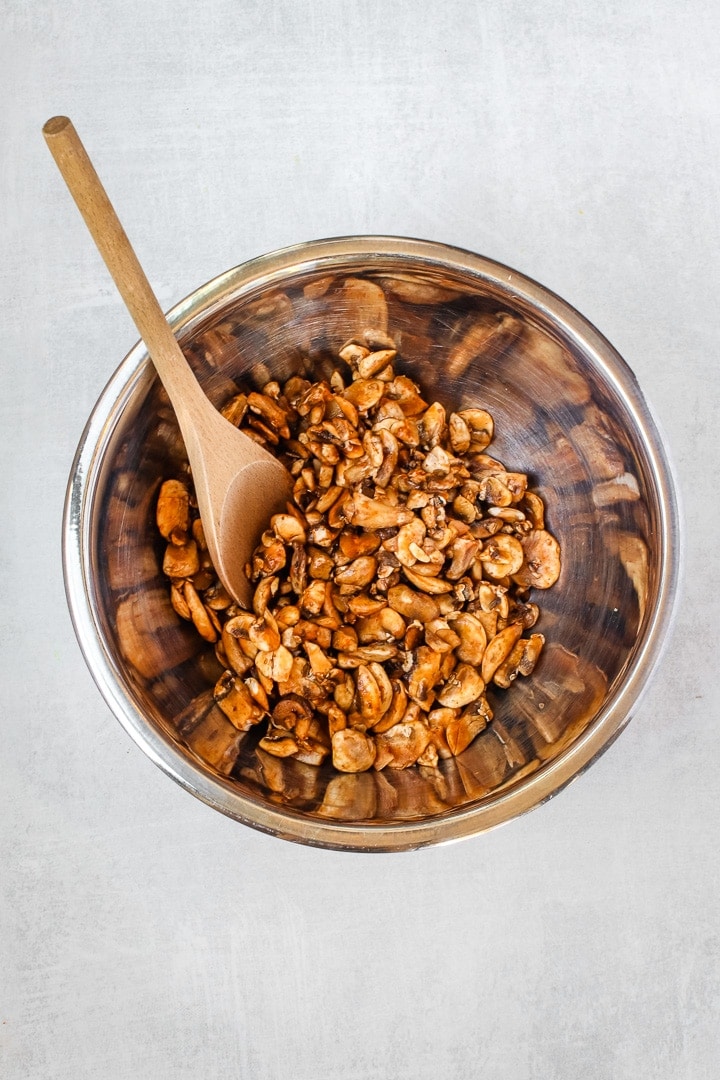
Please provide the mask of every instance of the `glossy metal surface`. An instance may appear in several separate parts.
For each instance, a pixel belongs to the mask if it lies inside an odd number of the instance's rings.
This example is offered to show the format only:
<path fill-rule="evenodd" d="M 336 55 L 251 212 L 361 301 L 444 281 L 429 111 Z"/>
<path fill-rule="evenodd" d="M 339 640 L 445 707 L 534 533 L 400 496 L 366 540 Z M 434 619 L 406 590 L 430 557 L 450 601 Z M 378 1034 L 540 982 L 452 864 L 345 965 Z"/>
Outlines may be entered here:
<path fill-rule="evenodd" d="M 603 337 L 567 304 L 532 281 L 501 265 L 464 251 L 415 240 L 363 236 L 308 243 L 254 260 L 210 282 L 172 310 L 170 320 L 209 397 L 218 405 L 243 386 L 296 372 L 309 356 L 321 368 L 331 350 L 365 327 L 347 278 L 374 281 L 407 373 L 421 383 L 426 397 L 454 407 L 485 406 L 496 419 L 496 438 L 489 450 L 510 468 L 527 472 L 546 500 L 548 526 L 563 546 L 561 580 L 540 599 L 545 651 L 533 677 L 493 694 L 494 721 L 460 757 L 431 768 L 350 775 L 269 757 L 233 728 L 211 700 L 217 665 L 212 653 L 173 613 L 159 568 L 162 550 L 154 526 L 154 499 L 160 482 L 182 463 L 184 452 L 174 417 L 140 344 L 124 360 L 97 404 L 77 452 L 68 492 L 64 529 L 65 586 L 78 638 L 99 689 L 127 732 L 158 765 L 197 797 L 240 821 L 284 838 L 352 850 L 404 850 L 474 834 L 508 820 L 548 799 L 592 762 L 626 724 L 656 663 L 669 628 L 678 575 L 679 549 L 677 510 L 671 474 L 652 416 L 629 368 Z M 476 360 L 454 381 L 443 374 L 448 352 L 469 336 L 478 317 L 502 310 L 522 320 L 522 333 L 504 349 Z"/>

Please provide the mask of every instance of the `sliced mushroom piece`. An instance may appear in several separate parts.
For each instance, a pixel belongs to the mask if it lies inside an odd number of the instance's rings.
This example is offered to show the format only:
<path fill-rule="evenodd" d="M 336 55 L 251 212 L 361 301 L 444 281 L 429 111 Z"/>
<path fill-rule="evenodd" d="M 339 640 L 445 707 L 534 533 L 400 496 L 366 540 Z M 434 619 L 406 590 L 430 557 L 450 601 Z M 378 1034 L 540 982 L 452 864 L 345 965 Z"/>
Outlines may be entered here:
<path fill-rule="evenodd" d="M 476 450 L 482 450 L 492 441 L 494 430 L 493 418 L 487 411 L 480 409 L 469 409 L 458 412 L 458 416 L 466 425 L 469 431 L 472 448 Z"/>
<path fill-rule="evenodd" d="M 368 585 L 374 580 L 378 565 L 377 559 L 371 555 L 363 555 L 335 571 L 334 579 L 337 584 L 343 586 L 350 586 L 354 589 L 361 589 Z"/>
<path fill-rule="evenodd" d="M 434 688 L 440 676 L 440 671 L 442 660 L 442 655 L 427 646 L 420 646 L 415 653 L 414 662 L 407 683 L 408 696 L 425 710 L 429 709 L 435 699 Z"/>
<path fill-rule="evenodd" d="M 347 726 L 347 718 L 345 712 L 338 706 L 336 702 L 329 702 L 326 708 L 327 725 L 330 738 L 338 731 L 344 730 Z"/>
<path fill-rule="evenodd" d="M 545 641 L 544 635 L 534 634 L 527 639 L 521 637 L 516 643 L 506 659 L 496 670 L 493 677 L 494 683 L 503 688 L 508 688 L 518 675 L 529 676 L 534 669 Z"/>
<path fill-rule="evenodd" d="M 259 748 L 272 756 L 280 758 L 284 758 L 296 755 L 299 749 L 298 742 L 290 736 L 285 734 L 274 734 L 267 733 L 258 743 Z"/>
<path fill-rule="evenodd" d="M 290 731 L 294 729 L 299 721 L 303 719 L 309 720 L 312 716 L 312 711 L 306 701 L 297 694 L 289 694 L 280 698 L 272 710 L 273 724 Z"/>
<path fill-rule="evenodd" d="M 523 627 L 521 623 L 512 623 L 503 629 L 490 640 L 484 653 L 481 669 L 482 676 L 486 684 L 490 682 L 498 668 L 508 656 L 521 635 Z"/>
<path fill-rule="evenodd" d="M 412 568 L 413 572 L 422 576 L 431 577 L 437 577 L 445 561 L 445 553 L 437 548 L 434 541 L 428 536 L 421 546 L 413 542 L 410 546 L 410 550 L 417 560 Z"/>
<path fill-rule="evenodd" d="M 379 611 L 358 620 L 356 625 L 357 637 L 362 645 L 374 642 L 385 642 L 393 640 L 399 640 L 404 637 L 406 629 L 406 623 L 400 614 L 391 607 L 384 607 Z"/>
<path fill-rule="evenodd" d="M 371 662 L 368 666 L 370 671 L 375 678 L 380 694 L 380 700 L 379 713 L 382 718 L 390 707 L 393 700 L 394 692 L 392 683 L 384 667 L 380 664 L 376 662 Z M 376 727 L 376 722 L 371 726 Z"/>
<path fill-rule="evenodd" d="M 507 589 L 503 586 L 495 583 L 483 582 L 477 586 L 477 599 L 481 610 L 485 612 L 496 612 L 500 618 L 507 618 L 509 611 L 509 602 L 507 594 Z"/>
<path fill-rule="evenodd" d="M 386 606 L 386 600 L 382 597 L 373 597 L 366 593 L 361 593 L 357 595 L 349 597 L 347 601 L 347 607 L 349 612 L 357 618 L 362 618 L 373 614 L 379 611 Z"/>
<path fill-rule="evenodd" d="M 274 652 L 280 645 L 280 632 L 270 611 L 266 611 L 263 617 L 253 621 L 250 625 L 247 632 L 248 640 L 261 652 Z"/>
<path fill-rule="evenodd" d="M 484 502 L 501 507 L 510 506 L 513 501 L 513 495 L 510 489 L 504 482 L 503 477 L 507 474 L 490 474 L 480 480 L 480 489 L 477 497 Z"/>
<path fill-rule="evenodd" d="M 246 414 L 248 406 L 247 394 L 241 393 L 231 398 L 220 410 L 222 415 L 231 423 L 237 427 L 240 426 Z"/>
<path fill-rule="evenodd" d="M 216 611 L 227 611 L 230 607 L 232 603 L 231 598 L 220 581 L 216 581 L 210 588 L 205 591 L 204 598 L 205 605 Z"/>
<path fill-rule="evenodd" d="M 441 654 L 450 652 L 461 644 L 461 638 L 453 630 L 445 619 L 439 618 L 427 623 L 425 629 L 425 641 L 428 647 Z"/>
<path fill-rule="evenodd" d="M 460 461 L 452 456 L 441 445 L 435 445 L 426 456 L 423 462 L 423 469 L 430 476 L 437 474 L 444 476 L 452 471 L 450 486 L 457 486 L 458 480 L 458 471 L 461 466 Z"/>
<path fill-rule="evenodd" d="M 296 626 L 302 616 L 299 609 L 295 604 L 288 604 L 276 610 L 275 616 L 278 627 L 281 631 Z"/>
<path fill-rule="evenodd" d="M 323 523 L 320 523 L 311 527 L 308 531 L 308 539 L 310 544 L 325 548 L 330 548 L 335 540 L 337 534 L 334 530 L 335 526 L 331 529 Z M 335 512 L 340 506 L 343 496 L 333 505 L 327 519 L 330 521 Z"/>
<path fill-rule="evenodd" d="M 440 705 L 450 708 L 460 708 L 475 700 L 484 692 L 485 682 L 476 668 L 468 663 L 461 663 L 456 667 L 451 676 L 437 695 L 437 700 Z"/>
<path fill-rule="evenodd" d="M 429 406 L 418 420 L 418 426 L 421 445 L 431 449 L 440 443 L 445 433 L 447 425 L 445 409 L 438 401 Z"/>
<path fill-rule="evenodd" d="M 284 679 L 278 681 L 278 691 L 281 696 L 285 696 L 293 693 L 304 696 L 306 680 L 306 676 L 309 665 L 305 657 L 290 655 L 291 663 Z"/>
<path fill-rule="evenodd" d="M 444 580 L 431 576 L 425 576 L 420 572 L 416 571 L 415 568 L 403 567 L 403 573 L 410 583 L 420 590 L 433 596 L 441 595 L 452 591 L 453 587 L 452 582 Z"/>
<path fill-rule="evenodd" d="M 334 767 L 340 771 L 349 773 L 364 772 L 373 765 L 376 755 L 376 746 L 373 738 L 354 728 L 345 728 L 335 732 L 332 736 L 332 759 Z"/>
<path fill-rule="evenodd" d="M 171 543 L 167 546 L 163 561 L 163 572 L 170 578 L 180 579 L 193 577 L 200 570 L 200 563 L 197 545 L 194 539 L 188 539 L 183 543 L 179 544 Z"/>
<path fill-rule="evenodd" d="M 426 725 L 419 719 L 404 719 L 400 723 L 376 736 L 377 748 L 377 755 L 376 766 L 382 761 L 384 767 L 395 769 L 405 769 L 415 764 L 430 742 L 430 732 Z"/>
<path fill-rule="evenodd" d="M 312 616 L 319 615 L 323 608 L 326 594 L 327 582 L 320 580 L 315 580 L 305 588 L 300 597 L 299 602 L 299 606 L 302 612 Z"/>
<path fill-rule="evenodd" d="M 509 605 L 508 621 L 513 622 L 520 622 L 524 629 L 529 629 L 535 625 L 540 615 L 539 607 L 535 604 L 530 602 L 524 602 L 514 599 L 512 604 Z"/>
<path fill-rule="evenodd" d="M 400 409 L 399 418 L 403 417 L 414 418 L 420 416 L 428 407 L 428 403 L 421 397 L 417 385 L 405 375 L 397 375 L 386 388 L 386 398 Z M 390 416 L 391 412 L 387 409 L 383 414 L 383 418 Z M 397 412 L 392 414 L 397 416 Z"/>
<path fill-rule="evenodd" d="M 464 523 L 471 524 L 477 519 L 477 510 L 475 504 L 463 495 L 459 493 L 452 502 L 453 511 Z"/>
<path fill-rule="evenodd" d="M 394 434 L 387 430 L 382 430 L 377 433 L 383 449 L 383 456 L 382 463 L 375 473 L 375 484 L 381 488 L 386 488 L 395 475 L 400 451 L 398 440 Z"/>
<path fill-rule="evenodd" d="M 351 652 L 358 644 L 358 634 L 354 627 L 344 623 L 341 627 L 334 631 L 332 639 L 332 646 L 336 652 Z"/>
<path fill-rule="evenodd" d="M 321 677 L 326 675 L 332 670 L 334 665 L 332 661 L 318 644 L 310 641 L 303 641 L 303 647 L 307 655 L 311 668 L 314 674 Z"/>
<path fill-rule="evenodd" d="M 398 647 L 393 644 L 374 643 L 360 646 L 351 653 L 337 653 L 337 666 L 346 670 L 352 670 L 362 664 L 372 661 L 382 662 L 396 658 L 398 654 Z"/>
<path fill-rule="evenodd" d="M 298 641 L 307 642 L 311 642 L 318 645 L 321 649 L 326 649 L 331 646 L 333 630 L 326 626 L 320 624 L 318 620 L 301 620 L 293 629 L 294 636 Z"/>
<path fill-rule="evenodd" d="M 344 528 L 338 539 L 338 546 L 343 556 L 350 561 L 360 556 L 374 554 L 381 545 L 381 538 L 375 533 L 358 533 Z"/>
<path fill-rule="evenodd" d="M 285 513 L 280 513 L 273 516 L 270 521 L 270 527 L 277 537 L 285 543 L 299 542 L 304 543 L 306 539 L 306 532 L 302 524 L 293 514 Z"/>
<path fill-rule="evenodd" d="M 281 643 L 274 652 L 259 652 L 255 658 L 256 668 L 261 675 L 278 683 L 283 683 L 288 680 L 293 666 L 293 654 Z"/>
<path fill-rule="evenodd" d="M 475 701 L 457 718 L 449 723 L 445 732 L 448 745 L 453 755 L 457 756 L 462 753 L 487 726 L 492 717 L 492 712 L 484 695 Z"/>
<path fill-rule="evenodd" d="M 482 564 L 484 574 L 488 577 L 495 580 L 516 574 L 523 565 L 524 555 L 523 546 L 515 537 L 506 533 L 499 533 L 486 541 L 479 555 L 479 559 Z"/>
<path fill-rule="evenodd" d="M 368 379 L 378 375 L 395 359 L 397 353 L 394 348 L 385 348 L 371 352 L 357 360 L 357 376 L 361 379 Z"/>
<path fill-rule="evenodd" d="M 392 691 L 391 701 L 388 707 L 379 719 L 372 724 L 372 731 L 377 734 L 387 731 L 401 721 L 405 715 L 408 707 L 407 693 L 404 685 L 400 679 L 390 679 Z"/>
<path fill-rule="evenodd" d="M 269 702 L 267 693 L 264 687 L 258 679 L 251 675 L 244 679 L 245 684 L 251 696 L 263 713 L 266 713 L 269 709 Z"/>
<path fill-rule="evenodd" d="M 356 341 L 349 341 L 338 351 L 338 356 L 348 364 L 355 367 L 362 358 L 368 355 L 370 350 Z"/>
<path fill-rule="evenodd" d="M 252 602 L 253 610 L 258 617 L 262 617 L 266 612 L 271 601 L 278 592 L 280 582 L 277 576 L 262 578 L 254 593 Z"/>
<path fill-rule="evenodd" d="M 388 589 L 387 598 L 389 606 L 406 618 L 424 623 L 428 622 L 439 617 L 440 613 L 438 602 L 430 596 L 423 592 L 418 592 L 403 584 L 399 584 Z"/>
<path fill-rule="evenodd" d="M 344 507 L 346 521 L 352 525 L 371 530 L 376 530 L 403 525 L 413 520 L 413 512 L 402 506 L 397 506 L 364 496 L 361 492 L 355 492 L 350 497 Z"/>
<path fill-rule="evenodd" d="M 542 498 L 535 493 L 526 491 L 520 504 L 521 507 L 531 522 L 535 530 L 544 530 L 544 516 L 545 508 Z"/>
<path fill-rule="evenodd" d="M 499 518 L 502 522 L 516 525 L 526 521 L 524 512 L 514 507 L 502 507 L 492 506 L 488 508 L 488 515 L 494 518 Z"/>
<path fill-rule="evenodd" d="M 156 520 L 159 531 L 164 538 L 174 544 L 182 544 L 186 541 L 188 532 L 190 528 L 189 493 L 187 486 L 179 480 L 167 480 L 161 486 L 158 496 L 156 511 Z"/>
<path fill-rule="evenodd" d="M 524 557 L 524 563 L 513 576 L 516 583 L 524 587 L 529 586 L 542 589 L 549 588 L 558 580 L 561 568 L 560 547 L 556 539 L 547 530 L 534 530 L 521 540 Z"/>
<path fill-rule="evenodd" d="M 469 536 L 460 536 L 453 542 L 451 550 L 452 561 L 450 565 L 445 571 L 445 577 L 452 582 L 457 581 L 465 575 L 475 560 L 481 548 L 481 542 Z"/>
<path fill-rule="evenodd" d="M 378 379 L 361 379 L 354 382 L 345 389 L 342 396 L 348 401 L 361 413 L 366 413 L 377 405 L 385 392 L 385 383 Z"/>
<path fill-rule="evenodd" d="M 247 399 L 247 405 L 250 411 L 259 415 L 267 426 L 281 437 L 286 439 L 291 437 L 287 421 L 287 415 L 281 406 L 265 393 L 251 392 Z"/>
<path fill-rule="evenodd" d="M 499 617 L 497 610 L 486 612 L 480 609 L 475 612 L 476 617 L 483 627 L 485 631 L 487 639 L 490 640 L 496 636 L 498 627 Z"/>
<path fill-rule="evenodd" d="M 189 621 L 192 619 L 191 611 L 185 599 L 182 584 L 178 582 L 172 582 L 170 595 L 172 607 L 178 615 L 182 618 Z"/>
<path fill-rule="evenodd" d="M 245 675 L 252 665 L 253 661 L 244 651 L 238 638 L 228 631 L 226 623 L 222 630 L 221 637 L 222 646 L 227 664 L 236 674 L 241 676 Z"/>
<path fill-rule="evenodd" d="M 254 701 L 248 689 L 242 681 L 227 670 L 221 677 L 214 689 L 214 698 L 220 708 L 234 726 L 241 731 L 247 731 L 262 719 L 263 712 Z"/>
<path fill-rule="evenodd" d="M 309 558 L 307 564 L 307 569 L 309 577 L 313 580 L 320 580 L 327 581 L 331 578 L 335 565 L 333 558 L 326 552 L 318 548 L 310 548 L 308 551 Z"/>
<path fill-rule="evenodd" d="M 211 643 L 217 642 L 218 634 L 215 625 L 191 581 L 185 581 L 183 592 L 194 626 L 202 638 Z"/>
<path fill-rule="evenodd" d="M 447 725 L 457 715 L 457 710 L 438 708 L 431 711 L 427 716 L 427 723 L 430 736 L 430 741 L 426 750 L 418 761 L 418 764 L 429 763 L 422 759 L 432 749 L 436 757 L 436 763 L 438 758 L 446 760 L 453 756 L 448 745 L 446 734 Z M 442 721 L 438 718 L 442 716 Z"/>
<path fill-rule="evenodd" d="M 299 748 L 297 752 L 294 756 L 297 761 L 308 765 L 315 766 L 320 766 L 330 752 L 329 748 L 323 745 L 313 738 L 299 740 Z"/>
<path fill-rule="evenodd" d="M 252 579 L 256 580 L 261 576 L 267 576 L 277 574 L 286 564 L 287 557 L 284 544 L 279 539 L 275 539 L 266 545 L 259 546 L 254 552 L 252 562 Z"/>
<path fill-rule="evenodd" d="M 459 638 L 459 644 L 456 649 L 456 655 L 460 661 L 478 666 L 481 664 L 487 642 L 487 635 L 481 621 L 472 612 L 462 612 L 451 618 L 451 624 Z"/>
<path fill-rule="evenodd" d="M 451 413 L 448 423 L 448 430 L 450 443 L 454 452 L 463 454 L 469 450 L 472 437 L 470 428 L 465 418 L 461 415 L 457 413 Z"/>
<path fill-rule="evenodd" d="M 349 672 L 344 672 L 338 679 L 333 692 L 333 698 L 337 706 L 346 714 L 351 710 L 355 696 L 356 690 L 355 683 Z"/>
<path fill-rule="evenodd" d="M 365 724 L 370 725 L 381 717 L 384 710 L 380 708 L 384 699 L 373 670 L 365 664 L 361 664 L 356 670 L 355 677 L 359 710 Z"/>
<path fill-rule="evenodd" d="M 400 528 L 396 537 L 395 552 L 400 563 L 405 566 L 412 567 L 419 559 L 412 549 L 413 545 L 421 545 L 427 532 L 424 522 L 420 518 L 414 517 L 411 521 Z"/>
<path fill-rule="evenodd" d="M 197 518 L 192 522 L 191 531 L 192 535 L 196 542 L 199 551 L 203 553 L 207 553 L 208 549 L 203 524 L 201 518 Z M 208 556 L 206 555 L 207 563 L 203 560 L 200 565 L 210 565 Z"/>

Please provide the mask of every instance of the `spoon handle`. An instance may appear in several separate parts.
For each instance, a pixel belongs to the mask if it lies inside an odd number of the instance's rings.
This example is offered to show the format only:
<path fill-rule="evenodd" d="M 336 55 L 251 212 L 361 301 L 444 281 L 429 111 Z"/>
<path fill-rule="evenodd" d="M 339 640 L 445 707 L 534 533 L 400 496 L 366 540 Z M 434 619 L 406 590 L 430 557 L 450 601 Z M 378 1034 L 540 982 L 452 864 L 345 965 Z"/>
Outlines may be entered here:
<path fill-rule="evenodd" d="M 192 373 L 89 157 L 71 121 L 67 117 L 59 116 L 47 121 L 43 128 L 43 135 L 68 188 L 121 295 L 145 344 L 182 425 L 183 415 L 188 407 L 194 412 L 211 406 Z"/>

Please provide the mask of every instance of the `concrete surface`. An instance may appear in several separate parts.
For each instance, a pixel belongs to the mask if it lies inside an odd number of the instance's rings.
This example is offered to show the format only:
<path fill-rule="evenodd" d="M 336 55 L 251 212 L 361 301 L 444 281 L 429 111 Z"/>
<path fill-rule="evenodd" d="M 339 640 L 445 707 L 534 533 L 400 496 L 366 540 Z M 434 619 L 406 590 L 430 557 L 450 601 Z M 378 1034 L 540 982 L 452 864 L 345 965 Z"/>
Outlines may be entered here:
<path fill-rule="evenodd" d="M 0 64 L 2 305 L 0 641 L 2 645 L 0 1073 L 6 1080 L 250 1078 L 254 1080 L 619 1080 L 702 1080 L 720 1072 L 720 928 L 718 920 L 720 712 L 717 649 L 718 440 L 720 8 L 710 0 L 609 3 L 331 0 L 53 2 L 5 0 Z M 413 235 L 460 244 L 515 266 L 560 293 L 599 326 L 632 365 L 667 434 L 685 502 L 686 580 L 674 636 L 652 689 L 626 732 L 590 772 L 550 804 L 494 833 L 451 847 L 398 856 L 350 856 L 295 847 L 240 827 L 192 799 L 148 762 L 111 717 L 85 668 L 66 612 L 58 544 L 65 483 L 84 421 L 108 377 L 137 338 L 41 141 L 41 124 L 56 112 L 74 117 L 166 308 L 218 272 L 259 253 L 312 237 L 371 231 Z"/>

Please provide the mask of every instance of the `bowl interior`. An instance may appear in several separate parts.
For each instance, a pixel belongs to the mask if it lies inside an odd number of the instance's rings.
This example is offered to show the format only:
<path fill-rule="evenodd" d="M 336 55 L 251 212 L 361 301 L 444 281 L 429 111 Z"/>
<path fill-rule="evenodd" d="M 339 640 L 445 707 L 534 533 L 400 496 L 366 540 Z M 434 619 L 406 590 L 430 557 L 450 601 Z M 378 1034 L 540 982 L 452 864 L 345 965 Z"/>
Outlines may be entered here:
<path fill-rule="evenodd" d="M 330 373 L 336 350 L 367 327 L 386 330 L 398 343 L 400 370 L 418 382 L 427 400 L 439 400 L 449 409 L 482 406 L 494 415 L 496 436 L 488 451 L 511 469 L 527 473 L 546 503 L 547 526 L 562 544 L 563 568 L 558 584 L 538 597 L 546 646 L 532 678 L 519 680 L 507 691 L 489 690 L 495 720 L 462 755 L 431 768 L 352 775 L 271 757 L 257 747 L 258 733 L 240 734 L 213 702 L 212 688 L 220 670 L 212 649 L 173 613 L 161 568 L 163 545 L 153 521 L 159 483 L 184 469 L 184 449 L 171 407 L 147 360 L 137 351 L 121 392 L 112 403 L 94 454 L 95 480 L 85 499 L 90 591 L 96 626 L 121 691 L 138 715 L 201 776 L 218 782 L 235 802 L 221 808 L 257 825 L 255 807 L 281 809 L 288 835 L 302 838 L 303 821 L 391 829 L 413 822 L 442 822 L 493 802 L 554 765 L 613 704 L 644 646 L 657 609 L 664 558 L 662 504 L 643 433 L 616 376 L 623 362 L 599 359 L 598 346 L 613 352 L 580 318 L 557 320 L 550 309 L 556 299 L 495 264 L 457 265 L 444 253 L 328 249 L 238 273 L 203 301 L 188 299 L 176 319 L 178 337 L 210 399 L 219 406 L 238 391 L 311 370 L 316 378 Z M 511 332 L 479 349 L 478 325 L 505 312 Z"/>

